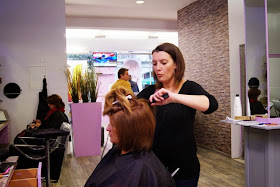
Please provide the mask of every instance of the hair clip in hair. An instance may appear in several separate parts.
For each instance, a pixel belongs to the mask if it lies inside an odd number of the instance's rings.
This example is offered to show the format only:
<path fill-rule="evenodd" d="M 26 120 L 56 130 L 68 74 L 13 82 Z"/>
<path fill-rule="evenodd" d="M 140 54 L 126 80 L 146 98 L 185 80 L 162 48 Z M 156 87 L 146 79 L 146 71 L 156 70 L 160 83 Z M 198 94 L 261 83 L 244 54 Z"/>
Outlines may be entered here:
<path fill-rule="evenodd" d="M 132 97 L 131 95 L 127 95 L 126 97 L 128 100 L 133 98 Z M 113 102 L 112 105 L 113 105 L 119 102 L 119 100 L 117 100 Z"/>

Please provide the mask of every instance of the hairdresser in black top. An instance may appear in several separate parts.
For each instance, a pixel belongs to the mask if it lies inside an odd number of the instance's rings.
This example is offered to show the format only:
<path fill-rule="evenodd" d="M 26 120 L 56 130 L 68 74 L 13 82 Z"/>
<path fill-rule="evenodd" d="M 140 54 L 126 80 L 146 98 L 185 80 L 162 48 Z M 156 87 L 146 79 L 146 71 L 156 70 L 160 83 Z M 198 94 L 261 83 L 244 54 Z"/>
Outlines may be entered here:
<path fill-rule="evenodd" d="M 174 177 L 177 186 L 185 186 L 190 187 L 197 186 L 200 170 L 200 165 L 196 153 L 197 151 L 193 128 L 195 118 L 196 110 L 201 111 L 205 114 L 209 114 L 217 110 L 218 104 L 216 99 L 195 82 L 183 78 L 185 70 L 185 63 L 182 54 L 177 46 L 169 43 L 163 43 L 155 48 L 152 53 L 153 57 L 153 74 L 156 84 L 148 87 L 141 91 L 137 96 L 139 98 L 145 98 L 150 100 L 152 106 L 156 106 L 156 126 L 153 145 L 153 150 L 171 174 L 172 173 L 177 170 L 178 170 Z M 162 96 L 167 93 L 169 97 L 165 99 Z"/>

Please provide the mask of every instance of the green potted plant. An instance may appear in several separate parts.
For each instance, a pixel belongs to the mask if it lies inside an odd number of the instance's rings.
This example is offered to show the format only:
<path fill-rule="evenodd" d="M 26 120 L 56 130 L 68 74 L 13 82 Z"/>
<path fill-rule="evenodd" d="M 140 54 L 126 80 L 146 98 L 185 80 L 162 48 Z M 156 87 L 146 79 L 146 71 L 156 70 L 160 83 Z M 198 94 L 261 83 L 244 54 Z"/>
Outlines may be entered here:
<path fill-rule="evenodd" d="M 93 67 L 89 67 L 85 72 L 81 74 L 80 84 L 80 92 L 84 103 L 75 103 L 71 103 L 71 114 L 73 129 L 73 138 L 74 142 L 73 146 L 75 155 L 76 157 L 87 156 L 100 155 L 101 151 L 100 147 L 101 143 L 101 131 L 102 125 L 101 127 L 102 122 L 101 118 L 102 114 L 102 102 L 96 102 L 98 91 L 98 86 L 97 82 L 98 80 L 98 76 L 95 72 Z M 91 102 L 85 102 L 88 98 L 89 93 Z"/>
<path fill-rule="evenodd" d="M 82 74 L 80 84 L 81 91 L 80 89 L 81 93 L 81 96 L 84 103 L 88 102 L 89 100 L 90 85 L 90 81 L 89 72 L 87 70 Z"/>
<path fill-rule="evenodd" d="M 79 101 L 79 77 L 80 77 L 77 73 L 73 73 L 73 76 L 71 73 L 69 69 L 67 69 L 66 73 L 68 85 L 68 90 L 71 97 L 72 102 L 74 103 L 78 103 Z"/>
<path fill-rule="evenodd" d="M 96 74 L 94 67 L 91 66 L 89 69 L 88 74 L 89 86 L 89 90 L 91 102 L 96 102 L 98 93 L 98 74 Z"/>
<path fill-rule="evenodd" d="M 72 99 L 73 103 L 78 103 L 80 98 L 82 98 L 83 102 L 85 103 L 89 102 L 89 97 L 91 102 L 96 102 L 98 93 L 98 73 L 97 75 L 93 66 L 89 66 L 87 71 L 86 69 L 84 73 L 82 73 L 82 65 L 77 65 L 73 70 L 73 71 L 72 75 L 70 71 L 68 68 L 66 74 L 68 82 L 68 89 Z"/>

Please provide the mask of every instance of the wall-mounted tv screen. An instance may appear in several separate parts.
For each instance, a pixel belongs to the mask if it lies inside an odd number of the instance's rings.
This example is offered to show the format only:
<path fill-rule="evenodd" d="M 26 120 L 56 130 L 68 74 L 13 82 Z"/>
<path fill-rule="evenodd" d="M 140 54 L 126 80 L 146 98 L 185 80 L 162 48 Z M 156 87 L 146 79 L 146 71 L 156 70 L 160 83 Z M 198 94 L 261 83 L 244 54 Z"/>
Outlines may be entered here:
<path fill-rule="evenodd" d="M 94 64 L 94 66 L 117 66 L 117 53 L 115 52 L 93 52 L 92 56 Z"/>

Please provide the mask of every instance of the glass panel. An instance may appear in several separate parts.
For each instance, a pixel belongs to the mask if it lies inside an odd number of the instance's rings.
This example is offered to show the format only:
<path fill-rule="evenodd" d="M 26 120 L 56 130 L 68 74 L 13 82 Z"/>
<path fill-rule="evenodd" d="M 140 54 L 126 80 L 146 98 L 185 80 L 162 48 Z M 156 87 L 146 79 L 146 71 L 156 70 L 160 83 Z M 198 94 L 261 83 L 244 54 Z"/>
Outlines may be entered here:
<path fill-rule="evenodd" d="M 245 0 L 245 6 L 246 28 L 246 73 L 247 91 L 250 103 L 251 110 L 251 114 L 263 114 L 267 112 L 263 109 L 267 107 L 267 70 L 266 39 L 266 29 L 265 20 L 266 16 L 265 5 L 265 0 Z"/>
<path fill-rule="evenodd" d="M 280 22 L 279 24 L 280 16 L 280 1 L 278 0 L 268 0 L 267 3 L 267 11 L 268 9 L 267 16 L 268 37 L 269 65 L 269 88 L 270 110 L 270 117 L 280 117 L 280 72 L 279 74 L 280 68 L 280 34 L 279 36 L 280 30 Z"/>
<path fill-rule="evenodd" d="M 147 53 L 132 53 L 134 54 L 127 53 L 129 54 L 123 53 L 118 53 L 118 69 L 122 67 L 128 68 L 129 69 L 129 73 L 132 77 L 132 81 L 137 82 L 140 91 L 147 86 L 152 84 L 154 83 L 153 78 L 149 78 L 151 77 L 152 68 L 151 63 L 151 55 L 148 51 Z M 117 81 L 117 76 L 116 79 Z"/>
<path fill-rule="evenodd" d="M 99 97 L 105 96 L 111 86 L 118 78 L 116 73 L 120 68 L 124 67 L 129 69 L 129 73 L 131 76 L 133 81 L 137 83 L 139 90 L 139 92 L 144 88 L 152 84 L 154 84 L 154 80 L 152 76 L 152 57 L 150 52 L 145 52 L 141 53 L 117 53 L 117 61 L 115 65 L 109 64 L 102 66 L 100 64 L 96 66 L 91 53 L 85 54 L 67 54 L 67 63 L 71 71 L 77 64 L 82 64 L 84 70 L 85 67 L 94 65 L 96 68 L 96 70 L 99 74 L 100 85 L 99 92 Z"/>

